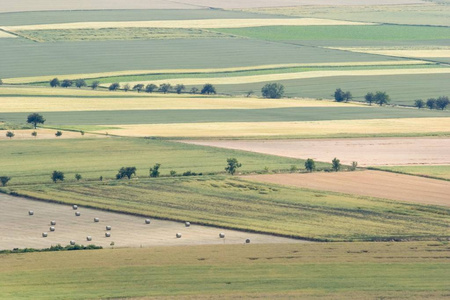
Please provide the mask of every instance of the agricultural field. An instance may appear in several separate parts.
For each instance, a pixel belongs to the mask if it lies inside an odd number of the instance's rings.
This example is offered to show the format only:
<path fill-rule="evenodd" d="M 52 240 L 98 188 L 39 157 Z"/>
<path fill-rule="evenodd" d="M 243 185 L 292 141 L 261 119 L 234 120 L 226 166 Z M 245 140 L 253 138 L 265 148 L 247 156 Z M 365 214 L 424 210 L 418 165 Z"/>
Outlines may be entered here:
<path fill-rule="evenodd" d="M 408 174 L 421 176 L 426 177 L 442 179 L 450 180 L 450 165 L 434 165 L 430 166 L 386 166 L 380 167 L 381 170 L 385 170 L 403 174 Z"/>

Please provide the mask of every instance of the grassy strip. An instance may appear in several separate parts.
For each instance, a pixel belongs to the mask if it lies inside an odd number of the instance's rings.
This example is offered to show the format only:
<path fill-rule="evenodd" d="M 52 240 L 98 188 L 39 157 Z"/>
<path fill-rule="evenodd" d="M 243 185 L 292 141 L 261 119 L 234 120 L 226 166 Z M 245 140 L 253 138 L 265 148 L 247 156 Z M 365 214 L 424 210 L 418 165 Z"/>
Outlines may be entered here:
<path fill-rule="evenodd" d="M 90 245 L 86 246 L 82 245 L 79 245 L 75 244 L 77 245 L 70 245 L 64 246 L 64 247 L 60 245 L 52 246 L 49 248 L 40 249 L 30 248 L 24 248 L 22 249 L 16 248 L 12 250 L 0 250 L 0 254 L 9 254 L 22 253 L 43 252 L 49 252 L 64 251 L 83 250 L 87 250 L 102 249 L 102 247 L 100 246 Z"/>
<path fill-rule="evenodd" d="M 12 186 L 2 191 L 33 198 L 64 203 L 77 203 L 83 206 L 173 220 L 189 220 L 195 223 L 213 226 L 322 241 L 363 241 L 432 239 L 448 237 L 448 219 L 450 209 L 442 207 L 426 206 L 372 198 L 274 185 L 257 183 L 236 178 L 211 176 L 185 177 L 98 182 L 69 183 L 42 185 Z"/>
<path fill-rule="evenodd" d="M 375 167 L 370 167 L 367 169 L 376 170 L 390 172 L 400 174 L 410 175 L 422 177 L 426 178 L 437 179 L 441 180 L 450 181 L 450 166 L 446 166 L 440 165 L 442 166 L 397 166 Z"/>
<path fill-rule="evenodd" d="M 431 299 L 445 299 L 448 294 L 448 246 L 444 243 L 337 243 L 331 244 L 229 245 L 181 247 L 158 247 L 146 249 L 123 249 L 29 254 L 1 256 L 0 282 L 2 282 L 2 295 L 8 298 L 37 298 L 41 299 L 56 298 L 71 299 L 149 297 L 175 297 L 183 299 L 240 298 L 253 298 L 350 299 L 380 299 L 384 298 Z M 43 284 L 43 278 L 52 285 Z"/>

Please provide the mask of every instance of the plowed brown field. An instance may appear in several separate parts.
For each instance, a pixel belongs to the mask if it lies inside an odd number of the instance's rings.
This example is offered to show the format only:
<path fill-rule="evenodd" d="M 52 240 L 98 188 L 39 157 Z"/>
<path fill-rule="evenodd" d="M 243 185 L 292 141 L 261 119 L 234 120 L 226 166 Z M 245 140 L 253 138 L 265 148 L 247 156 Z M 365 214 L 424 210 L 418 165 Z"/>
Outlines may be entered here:
<path fill-rule="evenodd" d="M 321 173 L 299 174 L 278 174 L 243 176 L 243 178 L 262 182 L 279 184 L 321 190 L 345 193 L 396 200 L 425 204 L 450 206 L 450 182 L 413 176 L 377 171 L 357 171 L 353 172 Z"/>

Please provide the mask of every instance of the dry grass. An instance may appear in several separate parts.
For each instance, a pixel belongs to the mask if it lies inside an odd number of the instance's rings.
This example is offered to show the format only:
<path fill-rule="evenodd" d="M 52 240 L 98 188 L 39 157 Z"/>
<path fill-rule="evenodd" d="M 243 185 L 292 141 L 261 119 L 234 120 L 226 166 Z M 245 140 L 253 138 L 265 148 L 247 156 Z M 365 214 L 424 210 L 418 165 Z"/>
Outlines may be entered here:
<path fill-rule="evenodd" d="M 203 97 L 197 98 L 182 97 L 178 98 L 166 97 L 116 98 L 79 98 L 55 97 L 40 97 L 36 98 L 28 97 L 2 97 L 1 100 L 0 112 L 27 112 L 44 111 L 48 112 L 53 111 L 82 111 L 142 110 L 159 109 L 163 110 L 172 109 L 253 109 L 270 108 L 293 107 L 338 107 L 361 106 L 360 104 L 340 103 L 329 101 L 321 101 L 310 99 L 293 100 L 291 99 L 282 99 L 275 101 L 268 99 L 244 98 L 207 98 Z"/>
<path fill-rule="evenodd" d="M 39 76 L 29 77 L 7 78 L 2 79 L 7 84 L 17 84 L 49 81 L 56 77 L 62 79 L 77 79 L 82 78 L 87 79 L 111 77 L 132 75 L 159 74 L 172 74 L 195 73 L 207 73 L 230 72 L 247 71 L 271 69 L 275 69 L 301 67 L 335 67 L 366 66 L 377 66 L 400 65 L 421 65 L 427 63 L 421 60 L 412 60 L 408 61 L 380 61 L 358 62 L 314 63 L 306 63 L 300 64 L 296 63 L 284 64 L 275 64 L 241 67 L 219 68 L 191 69 L 175 69 L 153 70 L 133 70 L 110 72 L 80 74 L 60 75 Z"/>
<path fill-rule="evenodd" d="M 85 22 L 69 23 L 47 24 L 16 26 L 6 26 L 2 28 L 8 31 L 45 30 L 54 29 L 89 29 L 112 28 L 198 28 L 202 29 L 215 28 L 238 28 L 249 27 L 272 26 L 304 26 L 327 25 L 331 26 L 342 25 L 370 25 L 375 23 L 352 22 L 313 18 L 294 18 L 290 19 L 286 18 L 278 19 L 214 19 L 192 20 L 174 20 L 152 21 L 139 21 L 117 22 Z"/>
<path fill-rule="evenodd" d="M 270 74 L 246 76 L 225 77 L 207 78 L 179 78 L 140 82 L 123 82 L 120 84 L 125 84 L 127 83 L 131 85 L 138 83 L 146 84 L 151 83 L 156 84 L 169 83 L 173 85 L 179 84 L 192 85 L 201 85 L 206 83 L 210 83 L 216 85 L 229 85 L 275 81 L 330 77 L 355 76 L 370 76 L 393 75 L 405 75 L 436 74 L 446 74 L 450 73 L 450 68 L 423 68 L 421 69 L 385 69 L 363 70 L 354 70 L 338 71 L 334 70 L 320 71 L 314 71 L 290 73 Z"/>
<path fill-rule="evenodd" d="M 450 57 L 450 49 L 400 49 L 402 50 L 394 49 L 388 49 L 366 48 L 331 48 L 334 49 L 343 50 L 355 52 L 373 54 L 391 56 L 402 57 L 406 57 L 417 58 L 415 57 L 424 58 L 433 58 L 446 57 Z"/>
<path fill-rule="evenodd" d="M 437 133 L 450 133 L 448 125 L 450 122 L 450 118 L 405 118 L 403 119 L 386 119 L 352 120 L 316 121 L 304 122 L 241 122 L 225 123 L 198 123 L 164 124 L 122 125 L 117 125 L 120 129 L 108 131 L 112 134 L 116 135 L 141 137 L 146 136 L 169 137 L 247 137 L 279 136 L 314 137 L 350 136 L 355 135 L 403 135 Z"/>

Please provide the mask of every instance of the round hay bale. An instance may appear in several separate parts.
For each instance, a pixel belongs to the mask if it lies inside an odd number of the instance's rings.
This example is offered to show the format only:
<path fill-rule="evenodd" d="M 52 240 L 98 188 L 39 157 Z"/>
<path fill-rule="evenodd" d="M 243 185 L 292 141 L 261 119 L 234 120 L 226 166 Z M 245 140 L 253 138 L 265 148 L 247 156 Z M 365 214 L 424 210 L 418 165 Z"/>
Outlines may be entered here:
<path fill-rule="evenodd" d="M 111 233 L 110 232 L 106 232 L 105 235 L 105 237 L 110 237 L 111 235 Z"/>
<path fill-rule="evenodd" d="M 99 218 L 94 218 L 94 222 L 99 222 Z"/>
<path fill-rule="evenodd" d="M 55 231 L 55 227 L 52 226 L 48 229 L 50 229 L 50 231 L 54 232 Z"/>
<path fill-rule="evenodd" d="M 106 226 L 106 230 L 109 230 L 107 231 L 111 230 L 112 227 L 110 226 Z"/>
<path fill-rule="evenodd" d="M 92 237 L 91 236 L 87 236 L 86 239 L 88 241 L 92 241 Z"/>
<path fill-rule="evenodd" d="M 34 211 L 31 210 L 27 213 L 29 213 L 29 215 L 34 215 Z"/>
<path fill-rule="evenodd" d="M 181 233 L 177 233 L 176 236 L 176 238 L 181 238 L 182 236 L 182 234 Z"/>
<path fill-rule="evenodd" d="M 75 216 L 80 216 L 81 214 L 78 210 L 76 213 L 75 211 Z"/>
<path fill-rule="evenodd" d="M 42 237 L 47 237 L 48 235 L 48 233 L 47 232 L 43 232 L 42 235 Z"/>
<path fill-rule="evenodd" d="M 190 227 L 191 223 L 190 225 L 190 222 L 185 222 L 185 227 Z"/>
<path fill-rule="evenodd" d="M 150 224 L 150 219 L 146 219 L 145 222 L 145 224 Z"/>
<path fill-rule="evenodd" d="M 250 243 L 250 239 L 246 239 L 245 243 L 248 243 L 246 244 Z"/>
<path fill-rule="evenodd" d="M 51 225 L 56 225 L 56 221 L 53 220 L 49 223 L 51 223 Z"/>
<path fill-rule="evenodd" d="M 70 243 L 70 245 L 75 245 L 76 244 L 74 240 L 71 240 Z"/>
<path fill-rule="evenodd" d="M 77 210 L 78 208 L 78 206 L 76 205 L 71 206 L 73 207 L 73 210 Z"/>
<path fill-rule="evenodd" d="M 224 233 L 220 233 L 219 236 L 221 238 L 225 238 L 225 234 Z"/>

